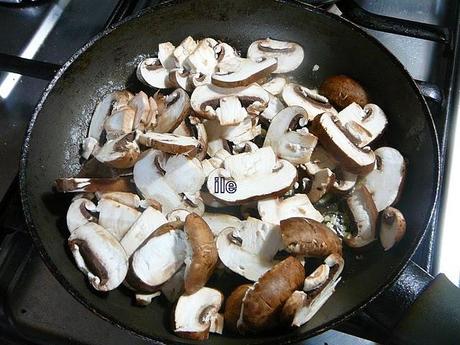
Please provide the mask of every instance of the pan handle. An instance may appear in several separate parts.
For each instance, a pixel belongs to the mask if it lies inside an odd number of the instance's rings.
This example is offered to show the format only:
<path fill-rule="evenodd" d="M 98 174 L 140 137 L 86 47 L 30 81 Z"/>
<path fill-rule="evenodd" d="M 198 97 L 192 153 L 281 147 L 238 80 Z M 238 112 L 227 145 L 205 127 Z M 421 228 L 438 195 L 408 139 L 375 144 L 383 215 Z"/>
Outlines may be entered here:
<path fill-rule="evenodd" d="M 386 329 L 392 336 L 388 343 L 409 345 L 432 344 L 451 344 L 458 343 L 460 339 L 460 289 L 450 282 L 444 274 L 440 274 L 433 278 L 411 260 L 408 265 L 394 285 L 389 288 L 366 308 L 366 313 Z"/>
<path fill-rule="evenodd" d="M 11 55 L 0 53 L 0 71 L 16 73 L 26 76 L 46 80 L 51 80 L 57 72 L 61 66 L 55 64 L 39 61 L 27 59 Z"/>

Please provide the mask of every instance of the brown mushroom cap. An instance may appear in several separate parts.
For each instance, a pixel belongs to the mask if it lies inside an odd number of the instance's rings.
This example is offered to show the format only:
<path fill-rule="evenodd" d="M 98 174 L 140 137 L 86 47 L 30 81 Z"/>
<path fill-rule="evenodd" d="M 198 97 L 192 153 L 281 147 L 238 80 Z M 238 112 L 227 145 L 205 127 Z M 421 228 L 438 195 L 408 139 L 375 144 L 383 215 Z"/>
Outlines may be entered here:
<path fill-rule="evenodd" d="M 297 217 L 293 217 L 280 221 L 282 238 L 287 250 L 292 253 L 298 255 L 302 255 L 308 257 L 325 257 L 333 253 L 342 254 L 342 246 L 340 238 L 330 229 L 323 224 L 311 219 Z"/>
<path fill-rule="evenodd" d="M 212 274 L 217 263 L 218 257 L 217 249 L 212 231 L 204 220 L 200 216 L 195 213 L 190 213 L 186 218 L 184 228 L 191 246 L 192 252 L 192 256 L 190 264 L 186 266 L 185 281 L 185 292 L 188 294 L 192 294 L 204 286 Z"/>
<path fill-rule="evenodd" d="M 304 268 L 298 259 L 293 257 L 289 257 L 277 264 L 260 278 L 247 293 L 243 301 L 242 313 L 238 328 L 244 333 L 251 333 L 269 329 L 277 324 L 278 315 L 283 305 L 293 292 L 301 287 L 305 277 Z"/>
<path fill-rule="evenodd" d="M 225 305 L 224 317 L 225 321 L 225 327 L 229 330 L 234 333 L 238 333 L 237 323 L 240 316 L 243 299 L 247 291 L 252 286 L 249 284 L 244 284 L 237 287 L 227 298 Z"/>
<path fill-rule="evenodd" d="M 363 107 L 369 103 L 369 96 L 365 90 L 356 80 L 344 75 L 338 75 L 327 78 L 321 85 L 318 92 L 328 98 L 333 105 L 341 109 L 346 107 L 354 102 Z"/>

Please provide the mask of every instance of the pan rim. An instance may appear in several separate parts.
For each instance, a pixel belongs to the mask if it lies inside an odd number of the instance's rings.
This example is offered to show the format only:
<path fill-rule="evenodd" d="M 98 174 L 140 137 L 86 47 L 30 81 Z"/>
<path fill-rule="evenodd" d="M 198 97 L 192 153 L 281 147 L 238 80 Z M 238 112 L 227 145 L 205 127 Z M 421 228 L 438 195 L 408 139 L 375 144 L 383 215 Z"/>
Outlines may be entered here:
<path fill-rule="evenodd" d="M 378 287 L 371 297 L 362 303 L 357 305 L 341 315 L 303 334 L 294 334 L 284 333 L 278 336 L 274 334 L 266 344 L 285 344 L 305 340 L 329 329 L 346 320 L 356 313 L 364 308 L 394 283 L 409 263 L 414 253 L 425 236 L 432 221 L 436 207 L 439 202 L 440 174 L 440 151 L 439 140 L 433 117 L 429 108 L 416 83 L 402 63 L 380 42 L 351 21 L 308 5 L 303 4 L 295 0 L 272 0 L 275 2 L 294 7 L 320 15 L 335 21 L 341 25 L 347 26 L 375 46 L 400 69 L 409 84 L 412 88 L 418 100 L 423 106 L 423 111 L 435 146 L 433 151 L 435 163 L 433 170 L 435 186 L 431 199 L 433 207 L 425 222 L 424 229 L 407 246 L 411 249 L 401 258 L 401 262 L 394 268 L 385 283 Z M 85 52 L 98 41 L 129 21 L 148 14 L 159 8 L 164 8 L 187 2 L 190 0 L 170 0 L 158 5 L 147 8 L 134 15 L 130 16 L 92 37 L 85 45 L 75 52 L 59 70 L 50 82 L 43 93 L 40 100 L 35 108 L 25 135 L 20 157 L 19 183 L 21 200 L 28 231 L 42 259 L 53 275 L 68 292 L 78 301 L 95 314 L 119 328 L 133 333 L 142 338 L 171 344 L 171 340 L 162 337 L 154 338 L 135 327 L 129 326 L 100 309 L 91 303 L 76 289 L 72 285 L 58 269 L 44 247 L 31 213 L 31 209 L 27 191 L 27 167 L 31 137 L 36 120 L 48 96 L 58 81 L 72 64 Z"/>

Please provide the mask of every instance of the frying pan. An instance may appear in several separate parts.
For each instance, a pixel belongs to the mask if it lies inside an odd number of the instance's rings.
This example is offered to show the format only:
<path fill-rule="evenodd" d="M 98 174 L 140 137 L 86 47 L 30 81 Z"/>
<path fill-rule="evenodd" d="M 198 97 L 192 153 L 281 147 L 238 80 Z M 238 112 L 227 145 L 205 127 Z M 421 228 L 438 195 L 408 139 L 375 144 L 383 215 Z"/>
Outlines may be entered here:
<path fill-rule="evenodd" d="M 21 192 L 26 219 L 34 242 L 51 271 L 64 287 L 78 300 L 96 314 L 120 327 L 126 328 L 146 337 L 168 343 L 189 343 L 171 333 L 170 324 L 170 308 L 159 298 L 146 308 L 135 308 L 125 290 L 118 289 L 107 294 L 97 293 L 89 287 L 84 277 L 76 267 L 66 245 L 68 234 L 64 220 L 69 197 L 53 193 L 52 184 L 56 178 L 76 175 L 82 165 L 79 159 L 79 144 L 86 135 L 92 112 L 96 104 L 106 92 L 127 88 L 134 93 L 140 90 L 152 93 L 136 81 L 134 71 L 139 58 L 156 51 L 158 43 L 166 41 L 178 43 L 188 34 L 196 38 L 210 37 L 219 38 L 244 52 L 253 40 L 266 37 L 296 41 L 305 48 L 304 64 L 294 72 L 295 79 L 308 86 L 317 86 L 325 77 L 336 74 L 346 74 L 362 82 L 374 101 L 384 109 L 390 121 L 385 135 L 388 145 L 398 149 L 408 161 L 408 172 L 403 193 L 398 206 L 407 219 L 408 228 L 405 238 L 392 250 L 384 253 L 378 244 L 357 258 L 353 253 L 346 253 L 343 277 L 334 294 L 310 322 L 300 328 L 243 338 L 227 334 L 212 337 L 205 343 L 234 344 L 290 343 L 304 339 L 336 325 L 367 304 L 394 282 L 409 260 L 428 227 L 437 199 L 439 179 L 439 159 L 438 140 L 430 112 L 415 83 L 398 60 L 379 43 L 350 22 L 319 10 L 289 1 L 245 0 L 201 0 L 196 1 L 172 1 L 144 12 L 97 36 L 72 57 L 59 71 L 45 92 L 33 115 L 23 148 L 20 171 Z M 239 282 L 232 280 L 225 284 L 216 283 L 227 292 Z M 321 66 L 317 72 L 311 71 L 315 64 Z"/>

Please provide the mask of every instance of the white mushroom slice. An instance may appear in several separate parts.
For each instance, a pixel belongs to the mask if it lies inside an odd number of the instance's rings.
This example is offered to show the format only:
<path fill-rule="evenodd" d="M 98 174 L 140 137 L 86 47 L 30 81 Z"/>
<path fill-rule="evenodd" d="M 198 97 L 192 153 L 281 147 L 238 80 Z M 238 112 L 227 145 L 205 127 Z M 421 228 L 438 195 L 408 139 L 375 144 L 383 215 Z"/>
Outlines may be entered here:
<path fill-rule="evenodd" d="M 193 135 L 192 129 L 191 128 L 187 123 L 186 121 L 182 121 L 178 127 L 172 131 L 172 134 L 179 135 L 179 136 L 192 137 Z"/>
<path fill-rule="evenodd" d="M 237 125 L 221 126 L 221 134 L 222 138 L 228 140 L 237 145 L 251 140 L 257 136 L 261 134 L 261 126 L 257 124 L 257 118 L 246 117 L 242 122 Z"/>
<path fill-rule="evenodd" d="M 193 73 L 200 73 L 205 75 L 209 75 L 213 73 L 218 62 L 216 55 L 214 51 L 214 47 L 218 43 L 213 39 L 209 38 L 205 38 L 199 42 L 195 49 L 190 53 L 183 63 L 185 68 Z"/>
<path fill-rule="evenodd" d="M 239 58 L 239 64 L 234 71 L 216 72 L 212 75 L 212 83 L 217 86 L 231 88 L 250 85 L 252 83 L 269 76 L 277 67 L 277 60 L 273 58 L 267 58 L 263 57 L 254 61 L 250 59 Z"/>
<path fill-rule="evenodd" d="M 136 72 L 137 78 L 144 84 L 151 87 L 161 89 L 173 87 L 172 86 L 169 79 L 169 73 L 167 69 L 162 66 L 160 60 L 156 58 L 147 58 L 139 63 Z"/>
<path fill-rule="evenodd" d="M 219 257 L 223 264 L 231 270 L 250 280 L 256 281 L 274 265 L 273 258 L 276 253 L 282 246 L 281 236 L 278 226 L 260 221 L 251 217 L 247 221 L 242 222 L 243 226 L 237 228 L 229 227 L 220 232 L 216 241 Z"/>
<path fill-rule="evenodd" d="M 315 174 L 312 180 L 311 190 L 308 192 L 308 196 L 311 202 L 314 203 L 318 202 L 333 186 L 335 182 L 335 175 L 330 169 L 326 168 L 327 169 L 322 169 Z"/>
<path fill-rule="evenodd" d="M 195 293 L 191 295 L 182 295 L 178 300 L 174 310 L 174 331 L 178 336 L 189 339 L 200 340 L 204 340 L 208 339 L 211 329 L 216 330 L 216 320 L 218 317 L 218 312 L 224 300 L 222 293 L 217 290 L 206 287 L 203 287 Z"/>
<path fill-rule="evenodd" d="M 99 219 L 98 223 L 102 226 L 107 230 L 112 233 L 117 240 L 121 240 L 126 233 L 139 217 L 142 214 L 137 210 L 117 202 L 109 199 L 101 199 L 97 206 L 97 210 L 99 213 Z"/>
<path fill-rule="evenodd" d="M 269 98 L 270 98 L 267 108 L 260 114 L 261 117 L 269 121 L 271 121 L 279 112 L 285 108 L 286 108 L 284 104 L 276 97 L 270 94 Z"/>
<path fill-rule="evenodd" d="M 216 237 L 225 229 L 229 227 L 238 228 L 242 226 L 242 222 L 239 218 L 227 214 L 215 213 L 211 213 L 205 212 L 202 217 L 206 222 L 209 226 L 211 230 Z"/>
<path fill-rule="evenodd" d="M 247 142 L 242 142 L 238 144 L 235 144 L 232 148 L 232 152 L 234 155 L 247 152 L 251 152 L 252 153 L 258 150 L 259 150 L 259 148 L 256 144 L 251 141 L 245 141 Z"/>
<path fill-rule="evenodd" d="M 222 127 L 219 122 L 220 121 L 214 120 L 209 120 L 204 122 L 205 130 L 207 134 L 207 154 L 212 158 L 218 151 L 223 150 L 230 151 L 228 144 L 225 140 L 221 138 L 222 133 Z"/>
<path fill-rule="evenodd" d="M 325 112 L 330 112 L 336 115 L 336 111 L 331 105 L 326 97 L 320 95 L 315 91 L 294 83 L 288 83 L 284 88 L 282 92 L 282 96 L 285 103 L 289 106 L 299 106 L 305 109 L 308 114 L 309 120 L 313 120 L 316 116 Z"/>
<path fill-rule="evenodd" d="M 218 313 L 216 315 L 215 313 L 211 319 L 211 322 L 209 330 L 209 332 L 214 333 L 221 334 L 223 333 L 224 321 L 224 317 L 222 314 Z"/>
<path fill-rule="evenodd" d="M 151 207 L 147 207 L 132 225 L 122 238 L 120 242 L 129 258 L 137 248 L 159 227 L 167 222 L 167 220 L 163 214 L 159 211 Z"/>
<path fill-rule="evenodd" d="M 374 170 L 364 177 L 363 181 L 373 198 L 377 209 L 379 212 L 389 206 L 393 205 L 397 200 L 401 192 L 406 172 L 406 166 L 403 156 L 396 149 L 388 147 L 382 147 L 374 151 L 377 158 Z"/>
<path fill-rule="evenodd" d="M 328 278 L 325 282 L 315 289 L 306 292 L 302 291 L 295 291 L 285 303 L 281 312 L 281 318 L 285 321 L 289 322 L 291 326 L 300 327 L 310 320 L 326 302 L 333 293 L 340 280 L 340 275 L 343 270 L 344 264 L 343 258 L 336 254 L 331 254 L 326 258 L 325 263 L 329 268 Z"/>
<path fill-rule="evenodd" d="M 92 201 L 85 198 L 78 198 L 73 201 L 69 207 L 66 217 L 67 227 L 70 233 L 79 227 L 89 222 L 97 222 L 97 218 L 90 212 L 96 212 L 96 205 Z"/>
<path fill-rule="evenodd" d="M 170 212 L 166 215 L 166 217 L 169 222 L 174 221 L 180 221 L 185 222 L 185 218 L 191 213 L 189 210 L 183 209 L 177 209 Z"/>
<path fill-rule="evenodd" d="M 200 143 L 196 138 L 190 137 L 182 136 L 170 133 L 165 133 L 148 132 L 144 133 L 140 133 L 138 139 L 140 144 L 149 147 L 168 153 L 175 154 L 183 154 L 181 153 L 192 155 L 196 154 L 198 148 Z"/>
<path fill-rule="evenodd" d="M 192 92 L 195 87 L 192 80 L 192 77 L 189 71 L 182 69 L 174 69 L 169 72 L 169 78 L 172 85 L 177 88 L 181 88 L 188 92 Z"/>
<path fill-rule="evenodd" d="M 358 176 L 354 174 L 344 171 L 341 169 L 337 169 L 334 171 L 335 177 L 335 181 L 333 182 L 332 189 L 337 192 L 341 193 L 345 193 L 350 191 L 356 184 L 357 178 Z"/>
<path fill-rule="evenodd" d="M 285 78 L 281 77 L 276 77 L 261 85 L 264 89 L 270 93 L 275 96 L 279 95 L 282 93 L 283 89 L 287 82 Z"/>
<path fill-rule="evenodd" d="M 224 167 L 235 180 L 239 180 L 253 176 L 257 176 L 266 175 L 271 173 L 276 163 L 276 157 L 273 151 L 270 147 L 265 147 L 253 152 L 247 152 L 235 155 L 228 156 L 224 161 Z"/>
<path fill-rule="evenodd" d="M 122 283 L 127 273 L 128 267 L 128 262 L 127 257 L 123 249 L 115 237 L 109 232 L 101 226 L 92 222 L 90 222 L 74 230 L 71 234 L 68 240 L 68 245 L 74 257 L 76 263 L 78 267 L 87 277 L 92 286 L 97 290 L 102 291 L 109 291 L 114 289 Z"/>
<path fill-rule="evenodd" d="M 157 124 L 158 109 L 158 105 L 156 101 L 153 97 L 149 97 L 149 103 L 150 111 L 147 118 L 145 123 L 141 122 L 139 129 L 146 130 L 150 130 L 154 128 Z"/>
<path fill-rule="evenodd" d="M 248 115 L 246 110 L 241 104 L 240 100 L 235 96 L 231 96 L 227 97 L 224 97 L 219 100 L 220 107 L 216 109 L 216 114 L 217 118 L 222 126 L 227 125 L 236 125 L 243 121 Z"/>
<path fill-rule="evenodd" d="M 162 294 L 160 293 L 162 292 L 158 291 L 150 294 L 135 294 L 135 301 L 136 305 L 141 306 L 146 306 L 150 304 L 154 298 L 158 297 Z"/>
<path fill-rule="evenodd" d="M 96 196 L 98 200 L 105 199 L 109 199 L 125 205 L 132 208 L 136 209 L 140 207 L 141 205 L 141 201 L 138 195 L 133 193 L 125 192 L 96 192 Z"/>
<path fill-rule="evenodd" d="M 82 145 L 81 157 L 86 160 L 88 160 L 92 155 L 96 153 L 99 148 L 98 142 L 99 141 L 92 137 L 88 137 L 83 140 Z"/>
<path fill-rule="evenodd" d="M 176 271 L 183 265 L 187 249 L 187 242 L 183 230 L 170 230 L 156 237 L 154 232 L 151 237 L 142 244 L 132 255 L 127 279 L 130 286 L 145 292 L 153 292 L 158 290 L 160 286 L 173 276 Z"/>
<path fill-rule="evenodd" d="M 347 199 L 347 203 L 350 210 L 357 229 L 357 234 L 353 236 L 352 234 L 345 234 L 344 241 L 348 246 L 356 248 L 363 247 L 376 240 L 376 226 L 378 214 L 375 204 L 370 193 L 364 185 L 360 185 L 359 187 L 356 187 Z"/>
<path fill-rule="evenodd" d="M 197 46 L 197 42 L 190 36 L 188 36 L 181 42 L 179 46 L 176 47 L 173 53 L 173 55 L 175 58 L 176 62 L 176 66 L 181 67 L 183 67 L 183 64 L 187 57 L 195 50 Z"/>
<path fill-rule="evenodd" d="M 339 163 L 320 145 L 318 144 L 315 148 L 311 156 L 310 162 L 304 164 L 305 169 L 310 176 L 314 176 L 318 172 L 324 169 L 329 169 L 333 171 L 335 170 Z"/>
<path fill-rule="evenodd" d="M 124 104 L 128 103 L 130 97 L 130 93 L 126 91 L 116 91 L 109 94 L 105 95 L 103 99 L 98 103 L 93 113 L 88 133 L 88 137 L 95 138 L 99 143 L 101 136 L 106 118 L 111 114 L 114 103 Z"/>
<path fill-rule="evenodd" d="M 226 88 L 219 87 L 215 85 L 208 84 L 197 87 L 193 92 L 190 99 L 192 108 L 199 117 L 203 117 L 209 119 L 214 119 L 217 115 L 216 110 L 220 105 L 219 100 L 224 97 L 235 96 L 239 98 L 242 105 L 251 115 L 258 115 L 267 107 L 269 100 L 269 93 L 257 84 L 253 84 L 244 87 Z"/>
<path fill-rule="evenodd" d="M 166 298 L 170 303 L 175 303 L 184 292 L 184 284 L 185 268 L 184 264 L 176 273 L 161 286 L 161 292 Z"/>
<path fill-rule="evenodd" d="M 144 127 L 148 125 L 151 121 L 151 112 L 149 99 L 147 95 L 142 91 L 140 91 L 129 101 L 128 106 L 132 108 L 135 112 L 134 121 L 133 120 L 132 130 L 137 129 L 142 122 Z"/>
<path fill-rule="evenodd" d="M 363 147 L 369 144 L 381 135 L 387 124 L 387 119 L 385 114 L 381 108 L 374 104 L 369 104 L 365 105 L 364 109 L 359 105 L 355 103 L 352 103 L 337 114 L 338 117 L 342 124 L 352 136 L 356 138 L 358 147 Z"/>
<path fill-rule="evenodd" d="M 133 166 L 136 162 L 140 154 L 140 149 L 135 139 L 135 133 L 130 133 L 116 139 L 107 141 L 102 148 L 95 154 L 95 158 L 100 162 L 108 165 L 115 168 L 128 168 Z"/>
<path fill-rule="evenodd" d="M 277 114 L 272 120 L 264 141 L 264 147 L 271 146 L 277 156 L 294 164 L 303 164 L 308 162 L 317 143 L 317 138 L 313 135 L 307 132 L 290 131 L 302 120 L 309 122 L 307 112 L 302 108 L 297 106 L 293 106 L 284 109 Z"/>
<path fill-rule="evenodd" d="M 280 224 L 281 220 L 287 219 L 293 217 L 301 217 L 313 219 L 319 222 L 323 222 L 323 217 L 320 212 L 315 209 L 306 194 L 296 194 L 293 196 L 282 200 L 278 198 L 265 199 L 258 201 L 257 208 L 262 220 L 274 224 Z"/>
<path fill-rule="evenodd" d="M 201 122 L 194 123 L 192 123 L 192 128 L 194 128 L 195 135 L 199 143 L 196 154 L 196 158 L 201 161 L 205 159 L 207 154 L 208 142 L 208 135 L 205 127 L 203 123 Z"/>
<path fill-rule="evenodd" d="M 160 43 L 158 46 L 158 60 L 159 58 L 161 64 L 165 69 L 170 70 L 176 68 L 176 63 L 173 52 L 174 54 L 175 46 L 170 42 L 163 42 L 165 43 Z"/>
<path fill-rule="evenodd" d="M 157 119 L 157 124 L 154 129 L 155 133 L 156 132 L 164 133 L 172 131 L 179 126 L 179 125 L 189 113 L 190 107 L 190 99 L 187 93 L 182 89 L 177 89 L 170 94 L 166 96 L 160 96 L 160 102 L 164 103 L 164 107 L 160 110 Z"/>
<path fill-rule="evenodd" d="M 308 276 L 305 278 L 304 282 L 303 291 L 308 292 L 315 289 L 319 287 L 326 282 L 330 272 L 330 267 L 326 264 L 322 264 L 313 272 Z"/>
<path fill-rule="evenodd" d="M 214 50 L 217 56 L 218 64 L 216 68 L 217 71 L 225 73 L 228 72 L 235 71 L 240 63 L 241 58 L 237 51 L 231 46 L 226 43 L 222 42 L 215 46 Z"/>
<path fill-rule="evenodd" d="M 380 223 L 380 241 L 385 251 L 391 249 L 395 244 L 401 240 L 405 233 L 406 229 L 406 222 L 403 215 L 399 210 L 392 207 L 388 207 L 383 210 Z"/>
<path fill-rule="evenodd" d="M 113 112 L 106 120 L 104 124 L 104 128 L 106 132 L 107 139 L 112 140 L 121 136 L 129 133 L 133 130 L 133 126 L 135 117 L 135 110 L 128 106 L 125 106 Z"/>
<path fill-rule="evenodd" d="M 213 171 L 209 176 L 207 182 L 207 188 L 214 197 L 222 201 L 229 203 L 239 203 L 266 198 L 272 196 L 283 195 L 286 191 L 290 189 L 297 176 L 297 172 L 294 166 L 286 160 L 278 160 L 276 165 L 270 174 L 252 176 L 239 180 L 235 180 L 226 169 L 221 168 Z M 215 189 L 215 182 L 220 181 L 220 186 L 224 185 L 224 188 Z"/>
<path fill-rule="evenodd" d="M 161 165 L 165 159 L 164 155 L 161 151 L 150 149 L 152 150 L 145 151 L 134 167 L 133 172 L 134 181 L 137 187 L 145 198 L 157 200 L 162 206 L 163 212 L 167 213 L 178 208 L 185 208 L 183 202 L 182 197 L 168 184 L 164 178 L 164 171 Z"/>
<path fill-rule="evenodd" d="M 336 116 L 330 113 L 325 113 L 313 120 L 313 125 L 310 130 L 316 135 L 324 148 L 336 159 L 340 162 L 342 168 L 345 170 L 355 174 L 365 174 L 373 170 L 375 159 L 375 153 L 368 147 L 361 149 L 354 145 L 350 140 L 342 131 L 335 120 L 337 120 Z"/>
<path fill-rule="evenodd" d="M 263 40 L 258 40 L 252 43 L 248 49 L 247 56 L 251 59 L 256 60 L 263 57 L 270 58 L 276 58 L 278 62 L 278 66 L 274 73 L 286 73 L 294 70 L 301 65 L 304 57 L 304 52 L 302 46 L 293 42 L 281 41 L 268 38 Z"/>
<path fill-rule="evenodd" d="M 178 155 L 174 156 L 171 156 L 167 161 L 164 167 L 165 173 L 164 180 L 178 193 L 185 193 L 191 195 L 196 194 L 201 188 L 205 181 L 205 177 L 202 169 L 201 162 L 195 158 L 190 158 L 183 155 Z"/>

